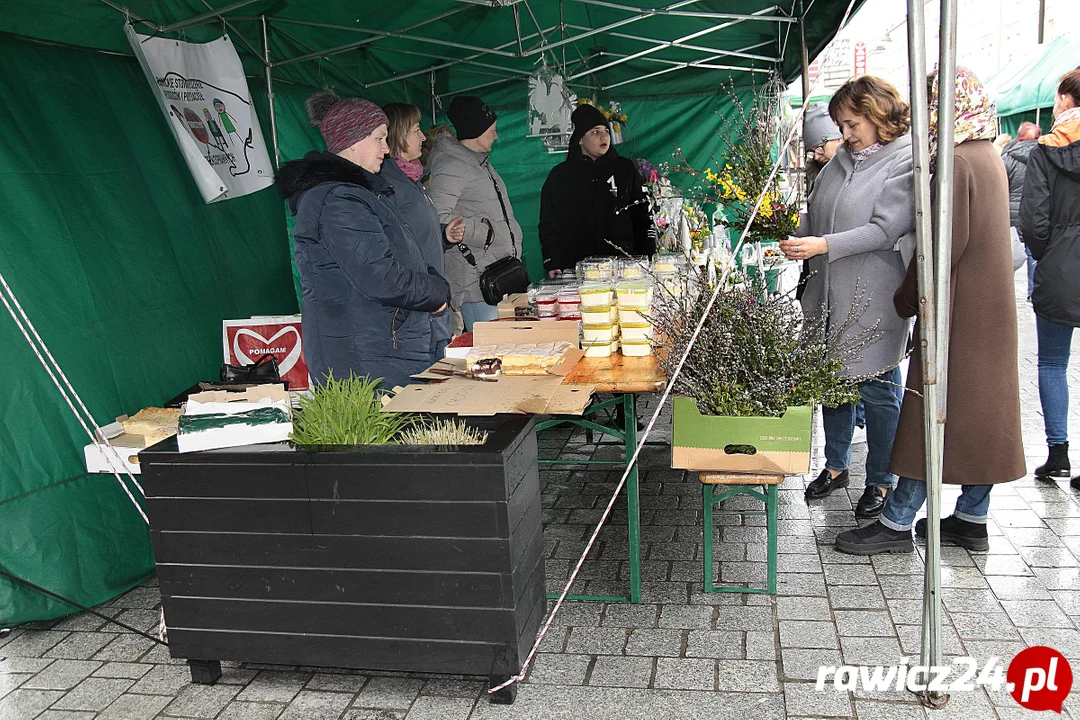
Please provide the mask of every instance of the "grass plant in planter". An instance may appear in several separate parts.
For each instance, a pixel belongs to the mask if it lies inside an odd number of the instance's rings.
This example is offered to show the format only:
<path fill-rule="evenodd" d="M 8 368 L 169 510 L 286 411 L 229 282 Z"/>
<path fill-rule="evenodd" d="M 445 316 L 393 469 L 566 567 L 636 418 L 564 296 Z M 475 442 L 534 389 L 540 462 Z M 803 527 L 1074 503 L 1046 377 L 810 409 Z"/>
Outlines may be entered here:
<path fill-rule="evenodd" d="M 378 670 L 484 675 L 497 684 L 517 673 L 533 643 L 546 606 L 537 446 L 531 417 L 516 415 L 448 422 L 382 413 L 373 382 L 352 378 L 325 382 L 295 414 L 293 442 L 179 454 L 172 438 L 140 454 L 164 612 L 173 656 L 188 659 L 195 681 L 213 682 L 220 673 L 220 660 Z M 492 697 L 492 702 L 512 702 L 514 686 Z"/>
<path fill-rule="evenodd" d="M 695 470 L 799 474 L 809 471 L 812 407 L 816 402 L 830 407 L 858 400 L 857 383 L 864 378 L 847 378 L 840 374 L 846 363 L 877 337 L 877 326 L 859 332 L 850 340 L 841 342 L 844 332 L 852 326 L 866 304 L 859 298 L 843 325 L 827 328 L 824 312 L 816 319 L 807 320 L 793 296 L 768 292 L 761 277 L 747 279 L 747 285 L 720 292 L 673 387 L 673 467 Z M 701 282 L 697 291 L 678 297 L 662 297 L 655 310 L 655 333 L 664 343 L 656 355 L 670 378 L 674 374 L 713 291 Z"/>

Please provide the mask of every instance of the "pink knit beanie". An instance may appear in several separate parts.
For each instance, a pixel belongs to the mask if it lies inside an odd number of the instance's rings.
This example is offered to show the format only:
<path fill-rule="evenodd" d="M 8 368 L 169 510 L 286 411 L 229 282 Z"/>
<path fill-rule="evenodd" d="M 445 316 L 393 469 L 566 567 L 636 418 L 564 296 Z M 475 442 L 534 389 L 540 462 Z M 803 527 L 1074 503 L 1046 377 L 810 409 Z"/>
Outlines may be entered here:
<path fill-rule="evenodd" d="M 335 154 L 364 139 L 380 126 L 388 123 L 387 116 L 381 108 L 373 103 L 358 97 L 340 98 L 332 91 L 324 90 L 307 97 L 305 105 L 310 123 L 319 129 L 327 146 L 328 151 Z"/>

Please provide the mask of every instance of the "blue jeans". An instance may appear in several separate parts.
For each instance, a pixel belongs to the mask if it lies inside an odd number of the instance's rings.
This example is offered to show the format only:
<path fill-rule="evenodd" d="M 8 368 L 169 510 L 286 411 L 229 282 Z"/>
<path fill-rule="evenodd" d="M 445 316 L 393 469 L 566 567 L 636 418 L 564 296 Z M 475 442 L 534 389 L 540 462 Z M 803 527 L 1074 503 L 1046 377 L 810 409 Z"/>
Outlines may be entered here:
<path fill-rule="evenodd" d="M 855 409 L 854 422 L 856 427 L 861 428 L 865 428 L 866 424 L 866 412 L 864 403 L 861 401 L 855 405 Z"/>
<path fill-rule="evenodd" d="M 865 410 L 867 437 L 866 486 L 892 488 L 896 477 L 889 472 L 893 444 L 899 417 L 903 389 L 900 385 L 901 375 L 899 368 L 894 368 L 869 381 L 859 383 L 859 390 Z M 852 437 L 855 424 L 856 406 L 852 404 L 844 404 L 834 408 L 822 407 L 825 447 L 826 468 L 836 472 L 847 470 L 850 466 Z"/>
<path fill-rule="evenodd" d="M 498 311 L 496 306 L 489 305 L 485 302 L 468 302 L 462 304 L 460 310 L 462 317 L 465 331 L 468 332 L 472 331 L 474 322 L 478 322 L 494 320 L 498 317 Z"/>
<path fill-rule="evenodd" d="M 911 529 L 916 515 L 927 499 L 927 486 L 925 482 L 904 477 L 900 477 L 895 488 L 888 496 L 880 517 L 881 524 L 895 531 L 907 531 Z M 992 485 L 963 485 L 961 494 L 956 503 L 953 515 L 959 519 L 974 523 L 986 524 Z"/>
<path fill-rule="evenodd" d="M 1038 345 L 1038 379 L 1040 399 L 1044 417 L 1045 431 L 1048 445 L 1056 445 L 1068 442 L 1067 425 L 1069 406 L 1069 389 L 1066 374 L 1069 363 L 1073 328 L 1053 323 L 1036 314 L 1036 325 Z"/>

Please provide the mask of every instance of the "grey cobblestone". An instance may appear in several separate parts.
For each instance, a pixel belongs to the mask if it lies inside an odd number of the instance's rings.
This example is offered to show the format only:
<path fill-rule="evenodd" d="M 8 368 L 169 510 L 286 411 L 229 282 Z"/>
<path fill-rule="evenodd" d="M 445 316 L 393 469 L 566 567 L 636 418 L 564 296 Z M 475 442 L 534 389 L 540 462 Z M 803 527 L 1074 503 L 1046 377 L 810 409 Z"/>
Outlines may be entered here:
<path fill-rule="evenodd" d="M 1022 712 L 1006 693 L 955 695 L 944 710 L 927 713 L 904 692 L 816 693 L 814 683 L 819 665 L 892 663 L 919 650 L 924 542 L 912 554 L 863 557 L 838 554 L 831 545 L 838 532 L 856 525 L 852 509 L 861 492 L 865 446 L 855 446 L 850 489 L 807 505 L 802 492 L 811 476 L 786 478 L 780 489 L 778 596 L 702 592 L 700 485 L 692 473 L 668 468 L 669 455 L 650 447 L 641 460 L 643 604 L 566 602 L 511 707 L 489 705 L 486 677 L 435 676 L 227 663 L 216 686 L 193 686 L 184 659 L 170 657 L 169 649 L 84 613 L 18 628 L 0 642 L 0 720 L 150 720 L 157 717 L 213 717 L 217 720 L 428 720 L 509 720 L 550 717 L 620 717 L 857 717 L 861 720 L 1019 718 Z M 1036 483 L 1030 477 L 994 488 L 990 510 L 990 552 L 973 554 L 954 546 L 941 547 L 945 654 L 1008 660 L 1026 645 L 1050 645 L 1080 667 L 1080 498 L 1065 483 Z M 611 470 L 542 468 L 543 493 L 548 585 L 559 591 L 619 476 Z M 717 516 L 712 531 L 716 539 L 714 577 L 729 583 L 764 583 L 765 519 L 755 516 Z M 620 500 L 597 549 L 583 567 L 575 592 L 625 594 L 629 577 L 626 506 Z M 1033 322 L 1021 298 L 1020 343 L 1023 427 L 1030 469 L 1046 458 L 1036 379 Z M 142 629 L 156 628 L 160 598 L 153 579 L 98 609 Z M 587 459 L 617 451 L 587 446 L 582 432 L 559 428 L 538 438 L 546 454 Z M 946 486 L 943 507 L 949 512 L 959 490 Z M 1075 689 L 1065 707 L 1080 719 Z M 1072 367 L 1069 381 L 1080 388 L 1080 367 Z M 732 508 L 754 505 L 742 497 L 726 504 Z M 1072 420 L 1080 424 L 1080 403 L 1073 403 Z M 669 434 L 670 416 L 659 423 Z M 815 471 L 823 460 L 815 450 Z"/>

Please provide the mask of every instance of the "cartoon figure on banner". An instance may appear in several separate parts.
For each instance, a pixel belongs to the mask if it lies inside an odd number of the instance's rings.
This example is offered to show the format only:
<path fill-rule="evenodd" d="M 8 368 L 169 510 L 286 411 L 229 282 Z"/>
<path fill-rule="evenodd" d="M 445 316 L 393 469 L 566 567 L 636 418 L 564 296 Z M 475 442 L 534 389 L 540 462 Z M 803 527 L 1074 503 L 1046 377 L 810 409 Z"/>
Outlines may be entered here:
<path fill-rule="evenodd" d="M 227 112 L 225 104 L 219 98 L 214 98 L 213 101 L 214 108 L 220 120 L 221 128 L 223 129 L 227 142 L 232 145 L 230 136 L 235 135 L 238 141 L 243 142 L 242 138 L 236 129 L 234 120 L 231 115 Z"/>
<path fill-rule="evenodd" d="M 226 149 L 226 144 L 225 139 L 220 130 L 216 122 L 214 121 L 207 108 L 203 108 L 204 117 L 212 135 L 213 135 L 215 142 L 217 148 L 224 152 Z"/>
<path fill-rule="evenodd" d="M 198 142 L 203 144 L 206 148 L 206 158 L 209 163 L 210 158 L 210 149 L 211 139 L 206 127 L 201 119 L 195 111 L 190 108 L 186 107 L 183 110 L 183 115 L 189 130 Z"/>

